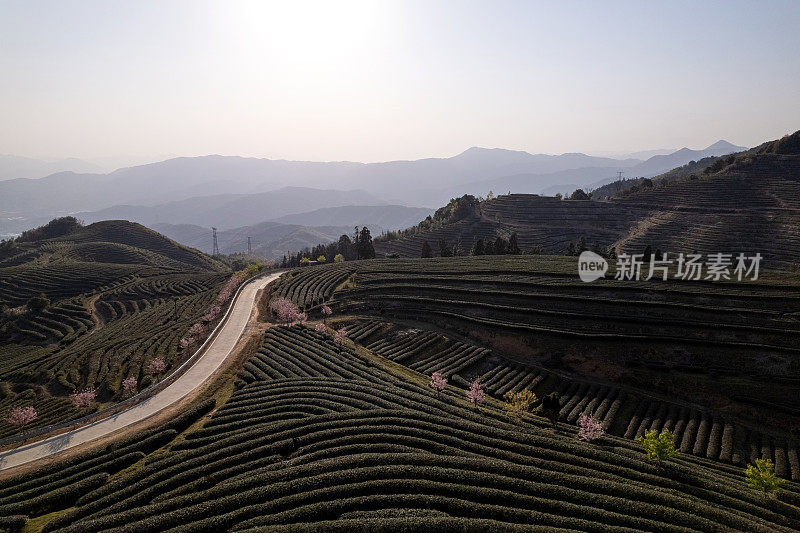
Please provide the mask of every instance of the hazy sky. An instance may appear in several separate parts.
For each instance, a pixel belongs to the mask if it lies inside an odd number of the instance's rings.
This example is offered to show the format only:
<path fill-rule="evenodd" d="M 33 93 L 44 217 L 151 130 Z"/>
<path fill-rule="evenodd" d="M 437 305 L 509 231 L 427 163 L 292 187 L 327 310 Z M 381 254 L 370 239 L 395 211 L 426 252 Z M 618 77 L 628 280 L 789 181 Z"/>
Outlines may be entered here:
<path fill-rule="evenodd" d="M 371 161 L 453 155 L 473 145 L 552 153 L 572 151 L 627 151 L 666 147 L 703 147 L 721 138 L 749 146 L 800 129 L 800 1 L 643 2 L 363 1 L 201 2 L 139 1 L 0 1 L 0 152 L 21 155 L 95 157 L 128 154 L 202 155 L 211 153 L 293 159 Z"/>

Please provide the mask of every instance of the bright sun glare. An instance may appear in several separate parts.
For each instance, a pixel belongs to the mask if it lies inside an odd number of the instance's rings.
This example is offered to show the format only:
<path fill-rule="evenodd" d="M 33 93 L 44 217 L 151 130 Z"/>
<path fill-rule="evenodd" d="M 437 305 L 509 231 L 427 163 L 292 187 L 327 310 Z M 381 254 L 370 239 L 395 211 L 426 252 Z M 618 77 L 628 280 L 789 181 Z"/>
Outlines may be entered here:
<path fill-rule="evenodd" d="M 303 0 L 305 1 L 263 2 L 256 1 L 228 4 L 227 8 L 235 12 L 232 30 L 247 53 L 269 56 L 271 60 L 284 64 L 292 64 L 298 67 L 311 68 L 330 66 L 334 67 L 357 56 L 361 59 L 372 50 L 379 35 L 376 25 L 381 3 L 360 0 L 354 1 L 333 1 Z"/>

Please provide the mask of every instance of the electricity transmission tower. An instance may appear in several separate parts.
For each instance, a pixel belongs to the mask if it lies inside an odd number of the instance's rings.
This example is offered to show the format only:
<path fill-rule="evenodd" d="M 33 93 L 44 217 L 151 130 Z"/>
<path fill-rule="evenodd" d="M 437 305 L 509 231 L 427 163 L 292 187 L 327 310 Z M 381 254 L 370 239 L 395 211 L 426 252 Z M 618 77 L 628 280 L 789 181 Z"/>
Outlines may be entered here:
<path fill-rule="evenodd" d="M 217 256 L 215 255 L 219 255 L 218 241 L 217 236 L 217 229 L 216 227 L 212 227 L 213 237 L 213 250 L 212 255 Z"/>
<path fill-rule="evenodd" d="M 622 179 L 623 171 L 619 171 L 617 172 L 618 176 L 617 175 L 619 181 L 620 180 Z"/>
<path fill-rule="evenodd" d="M 249 235 L 247 238 L 247 244 L 248 254 L 252 254 L 251 242 L 251 238 Z"/>

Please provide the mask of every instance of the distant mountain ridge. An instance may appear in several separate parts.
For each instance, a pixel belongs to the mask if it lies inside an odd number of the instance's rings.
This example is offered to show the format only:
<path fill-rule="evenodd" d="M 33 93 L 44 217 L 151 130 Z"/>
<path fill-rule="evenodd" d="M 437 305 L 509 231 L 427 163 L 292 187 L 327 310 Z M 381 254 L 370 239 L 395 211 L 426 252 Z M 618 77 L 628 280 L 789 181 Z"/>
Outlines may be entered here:
<path fill-rule="evenodd" d="M 284 255 L 318 244 L 325 244 L 339 239 L 342 234 L 351 234 L 354 228 L 348 226 L 331 226 L 313 227 L 273 222 L 264 222 L 257 224 L 218 232 L 219 251 L 224 254 L 245 253 L 248 249 L 247 237 L 251 238 L 252 253 L 268 259 L 279 259 Z M 212 234 L 209 228 L 188 224 L 175 225 L 162 223 L 154 225 L 153 229 L 176 241 L 206 253 L 212 253 Z"/>
<path fill-rule="evenodd" d="M 374 246 L 380 256 L 395 255 L 418 258 L 425 240 L 435 252 L 441 239 L 451 245 L 459 242 L 461 250 L 468 250 L 477 239 L 492 240 L 516 233 L 522 250 L 542 250 L 549 253 L 564 253 L 570 243 L 576 245 L 582 237 L 590 247 L 595 244 L 604 250 L 613 245 L 617 252 L 642 253 L 646 246 L 674 253 L 761 253 L 765 268 L 800 269 L 800 130 L 794 134 L 739 153 L 704 158 L 702 163 L 677 168 L 641 183 L 624 195 L 606 201 L 584 200 L 564 200 L 532 194 L 510 194 L 482 202 L 474 213 L 439 226 L 420 225 L 395 240 L 382 240 Z M 717 142 L 709 151 L 725 154 L 731 147 Z M 686 156 L 698 157 L 697 151 L 683 152 Z"/>
<path fill-rule="evenodd" d="M 390 206 L 348 206 L 324 208 L 305 213 L 299 213 L 250 225 L 218 231 L 219 248 L 222 253 L 241 253 L 247 250 L 247 237 L 251 237 L 252 253 L 271 259 L 279 258 L 288 253 L 294 253 L 304 248 L 337 240 L 343 234 L 352 234 L 355 226 L 367 226 L 375 236 L 387 230 L 395 230 L 407 227 L 433 213 L 431 209 Z M 208 253 L 212 252 L 212 232 L 210 227 L 194 224 L 172 224 L 163 222 L 150 225 L 153 229 L 180 243 Z"/>
<path fill-rule="evenodd" d="M 0 154 L 0 181 L 21 178 L 38 178 L 60 172 L 66 171 L 79 173 L 98 172 L 102 171 L 101 167 L 90 162 L 76 158 L 68 158 L 53 160 L 40 159 L 6 154 Z"/>
<path fill-rule="evenodd" d="M 204 197 L 211 197 L 197 213 L 209 210 L 209 218 L 200 220 L 148 218 L 146 222 L 217 224 L 232 228 L 290 214 L 289 210 L 277 211 L 273 217 L 256 216 L 236 219 L 237 214 L 253 213 L 254 203 L 241 210 L 229 203 L 227 219 L 212 203 L 227 203 L 227 195 L 256 195 L 286 187 L 330 190 L 335 183 L 336 190 L 361 191 L 370 198 L 354 199 L 348 204 L 374 205 L 388 203 L 433 207 L 465 192 L 485 195 L 489 190 L 540 193 L 558 187 L 580 187 L 612 180 L 620 169 L 628 176 L 654 175 L 704 155 L 710 150 L 716 155 L 733 145 L 717 143 L 702 151 L 682 150 L 667 156 L 655 156 L 643 162 L 637 159 L 621 160 L 575 153 L 552 155 L 474 147 L 452 157 L 376 163 L 290 161 L 224 156 L 184 157 L 116 170 L 108 174 L 96 174 L 63 172 L 39 179 L 17 179 L 0 182 L 0 234 L 28 228 L 59 215 L 94 212 L 117 206 L 137 206 L 152 207 Z M 293 212 L 307 211 L 336 205 L 329 203 L 308 206 Z M 105 215 L 118 218 L 113 209 Z"/>

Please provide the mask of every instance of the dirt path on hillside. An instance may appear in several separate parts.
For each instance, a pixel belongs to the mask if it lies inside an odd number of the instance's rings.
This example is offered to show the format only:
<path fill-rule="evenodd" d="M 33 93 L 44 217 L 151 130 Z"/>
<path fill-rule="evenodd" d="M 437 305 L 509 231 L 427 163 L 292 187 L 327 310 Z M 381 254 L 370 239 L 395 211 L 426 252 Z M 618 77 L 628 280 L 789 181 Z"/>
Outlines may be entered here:
<path fill-rule="evenodd" d="M 94 322 L 94 326 L 88 334 L 91 334 L 102 329 L 105 324 L 105 322 L 99 315 L 96 308 L 96 303 L 99 299 L 101 295 L 99 294 L 90 298 L 86 303 L 89 312 L 91 316 L 92 321 Z"/>

